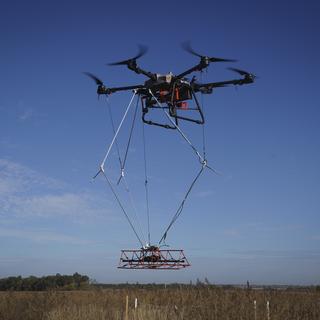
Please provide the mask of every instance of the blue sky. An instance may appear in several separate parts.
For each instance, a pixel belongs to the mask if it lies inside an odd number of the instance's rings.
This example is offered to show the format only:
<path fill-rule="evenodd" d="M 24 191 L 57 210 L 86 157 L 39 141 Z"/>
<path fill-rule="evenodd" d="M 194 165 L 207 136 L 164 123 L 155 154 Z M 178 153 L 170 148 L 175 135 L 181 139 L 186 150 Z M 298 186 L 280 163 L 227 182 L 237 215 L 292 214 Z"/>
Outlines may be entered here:
<path fill-rule="evenodd" d="M 319 284 L 320 242 L 320 186 L 319 73 L 319 3 L 314 1 L 229 1 L 224 3 L 212 1 L 163 1 L 159 4 L 146 1 L 109 3 L 105 1 L 78 2 L 72 1 L 8 1 L 1 4 L 0 17 L 1 53 L 0 71 L 0 277 L 12 275 L 37 275 L 80 272 L 103 282 L 185 282 L 206 277 L 213 283 L 246 283 Z M 204 81 L 219 81 L 233 78 L 234 74 L 225 68 L 232 66 L 252 72 L 260 76 L 255 84 L 236 88 L 223 88 L 210 95 L 204 96 L 208 160 L 222 175 L 206 172 L 194 189 L 182 215 L 166 239 L 172 248 L 183 248 L 193 267 L 177 272 L 130 272 L 116 269 L 121 249 L 139 247 L 136 240 L 102 178 L 91 181 L 112 138 L 107 106 L 104 99 L 97 100 L 94 84 L 81 73 L 87 70 L 99 76 L 109 87 L 142 83 L 145 78 L 121 67 L 107 67 L 106 63 L 128 58 L 135 54 L 139 43 L 149 45 L 150 51 L 138 62 L 142 67 L 157 73 L 178 73 L 198 62 L 197 58 L 181 50 L 180 43 L 189 39 L 196 50 L 206 55 L 239 59 L 235 64 L 212 64 L 202 76 Z M 151 228 L 153 242 L 158 241 L 199 165 L 193 154 L 177 133 L 154 127 L 146 127 L 150 184 Z M 131 186 L 142 225 L 146 229 L 142 163 L 141 126 L 138 122 L 128 160 L 127 176 Z M 115 120 L 118 124 L 132 93 L 113 94 L 109 99 Z M 197 146 L 201 147 L 201 127 L 194 125 L 184 125 L 183 129 Z M 106 165 L 112 180 L 118 176 L 117 157 L 114 151 Z M 123 145 L 128 134 L 129 122 L 125 124 L 118 141 Z"/>

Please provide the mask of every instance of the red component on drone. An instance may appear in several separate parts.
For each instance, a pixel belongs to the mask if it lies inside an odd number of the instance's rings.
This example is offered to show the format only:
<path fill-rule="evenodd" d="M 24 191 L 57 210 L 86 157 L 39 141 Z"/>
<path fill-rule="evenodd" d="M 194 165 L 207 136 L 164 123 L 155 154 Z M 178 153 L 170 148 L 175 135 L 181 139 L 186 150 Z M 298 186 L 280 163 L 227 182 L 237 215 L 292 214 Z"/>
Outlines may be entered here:
<path fill-rule="evenodd" d="M 185 101 L 181 101 L 183 102 L 179 102 L 176 104 L 178 108 L 185 110 L 189 109 L 188 108 L 188 103 Z"/>

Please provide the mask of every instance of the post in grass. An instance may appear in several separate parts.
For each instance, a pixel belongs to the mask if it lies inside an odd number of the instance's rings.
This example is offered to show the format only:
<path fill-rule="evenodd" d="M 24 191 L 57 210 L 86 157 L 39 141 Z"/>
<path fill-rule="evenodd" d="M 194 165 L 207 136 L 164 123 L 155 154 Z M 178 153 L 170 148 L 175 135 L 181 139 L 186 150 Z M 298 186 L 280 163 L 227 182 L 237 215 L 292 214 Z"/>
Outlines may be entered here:
<path fill-rule="evenodd" d="M 128 306 L 129 300 L 128 302 L 129 298 L 127 294 L 126 298 L 125 313 L 125 320 L 128 320 Z"/>
<path fill-rule="evenodd" d="M 266 304 L 267 316 L 267 320 L 270 320 L 270 304 L 268 300 Z"/>

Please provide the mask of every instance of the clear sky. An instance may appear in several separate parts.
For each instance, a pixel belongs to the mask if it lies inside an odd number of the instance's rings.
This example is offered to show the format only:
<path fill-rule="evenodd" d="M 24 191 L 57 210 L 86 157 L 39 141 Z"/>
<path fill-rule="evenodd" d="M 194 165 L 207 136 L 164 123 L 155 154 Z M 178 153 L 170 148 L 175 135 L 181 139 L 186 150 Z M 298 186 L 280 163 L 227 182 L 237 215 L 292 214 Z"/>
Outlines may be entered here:
<path fill-rule="evenodd" d="M 13 1 L 2 1 L 0 8 L 0 37 L 1 41 L 0 84 L 0 277 L 15 275 L 38 275 L 81 272 L 102 282 L 185 282 L 206 277 L 213 283 L 243 283 L 320 284 L 320 160 L 319 57 L 320 5 L 317 1 L 194 1 Z M 140 247 L 102 178 L 91 181 L 112 138 L 112 132 L 105 99 L 97 100 L 94 83 L 81 72 L 88 71 L 100 76 L 109 87 L 142 83 L 145 77 L 133 73 L 124 67 L 109 67 L 106 63 L 128 58 L 136 54 L 138 43 L 149 45 L 150 51 L 138 61 L 142 67 L 157 73 L 178 73 L 198 62 L 197 58 L 181 50 L 180 43 L 189 39 L 196 50 L 206 55 L 238 59 L 238 63 L 212 64 L 202 76 L 205 81 L 220 81 L 234 78 L 234 74 L 225 68 L 232 66 L 247 70 L 259 76 L 255 84 L 236 88 L 221 88 L 211 95 L 204 96 L 208 162 L 223 174 L 218 177 L 207 170 L 195 187 L 180 218 L 169 233 L 167 242 L 172 248 L 183 248 L 193 267 L 177 272 L 126 271 L 116 269 L 121 249 Z M 146 127 L 147 149 L 150 183 L 151 236 L 154 243 L 158 241 L 178 205 L 185 190 L 199 168 L 197 160 L 177 133 L 154 127 Z M 128 159 L 127 177 L 133 194 L 142 226 L 146 230 L 141 137 L 141 121 L 138 121 Z M 110 103 L 117 124 L 131 96 L 131 92 L 111 95 Z M 183 129 L 201 150 L 201 126 L 184 124 Z M 119 174 L 114 149 L 106 168 L 114 181 Z M 130 122 L 126 122 L 118 142 L 123 146 L 128 133 Z"/>

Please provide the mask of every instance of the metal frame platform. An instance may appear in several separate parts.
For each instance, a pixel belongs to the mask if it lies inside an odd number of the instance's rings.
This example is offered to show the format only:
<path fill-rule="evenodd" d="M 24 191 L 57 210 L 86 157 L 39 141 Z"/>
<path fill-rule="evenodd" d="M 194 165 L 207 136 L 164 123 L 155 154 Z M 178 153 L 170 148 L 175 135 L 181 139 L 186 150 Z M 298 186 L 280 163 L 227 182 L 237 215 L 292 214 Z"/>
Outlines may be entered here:
<path fill-rule="evenodd" d="M 190 264 L 184 254 L 183 250 L 163 250 L 156 247 L 146 249 L 128 250 L 121 250 L 121 255 L 119 264 L 118 268 L 123 269 L 141 269 L 164 270 L 176 270 L 185 268 L 191 265 Z"/>

